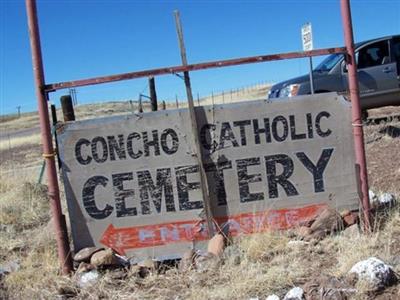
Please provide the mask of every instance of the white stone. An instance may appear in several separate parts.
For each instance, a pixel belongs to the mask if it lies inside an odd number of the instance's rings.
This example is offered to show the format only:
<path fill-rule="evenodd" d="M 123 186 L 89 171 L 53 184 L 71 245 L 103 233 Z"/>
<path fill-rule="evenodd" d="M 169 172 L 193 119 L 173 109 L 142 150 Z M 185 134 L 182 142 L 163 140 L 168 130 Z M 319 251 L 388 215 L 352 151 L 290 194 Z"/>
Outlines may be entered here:
<path fill-rule="evenodd" d="M 253 298 L 249 298 L 249 300 L 259 300 L 259 298 L 257 297 L 251 297 Z"/>
<path fill-rule="evenodd" d="M 265 299 L 268 300 L 280 300 L 279 296 L 278 296 L 274 294 L 269 296 Z"/>
<path fill-rule="evenodd" d="M 361 261 L 355 264 L 348 273 L 356 273 L 359 279 L 364 280 L 370 283 L 374 287 L 378 289 L 387 285 L 391 282 L 394 276 L 394 273 L 391 267 L 375 257 L 371 257 L 366 260 Z"/>
<path fill-rule="evenodd" d="M 81 289 L 82 288 L 88 287 L 96 283 L 100 276 L 100 275 L 97 270 L 92 270 L 90 271 L 79 274 L 78 279 L 78 285 Z"/>
<path fill-rule="evenodd" d="M 295 240 L 290 240 L 289 242 L 288 240 L 288 244 L 287 242 L 288 247 L 294 247 L 292 248 L 301 247 L 307 246 L 311 243 L 310 242 Z"/>
<path fill-rule="evenodd" d="M 3 275 L 5 275 L 19 270 L 20 269 L 20 265 L 18 261 L 11 261 L 1 265 L 0 266 L 0 276 Z"/>
<path fill-rule="evenodd" d="M 388 193 L 384 193 L 379 196 L 379 203 L 382 204 L 389 204 L 394 202 L 394 196 Z"/>
<path fill-rule="evenodd" d="M 377 198 L 376 194 L 371 190 L 369 190 L 369 197 L 370 201 L 375 201 Z"/>
<path fill-rule="evenodd" d="M 303 300 L 304 298 L 304 292 L 302 288 L 298 287 L 295 287 L 288 291 L 283 300 Z"/>

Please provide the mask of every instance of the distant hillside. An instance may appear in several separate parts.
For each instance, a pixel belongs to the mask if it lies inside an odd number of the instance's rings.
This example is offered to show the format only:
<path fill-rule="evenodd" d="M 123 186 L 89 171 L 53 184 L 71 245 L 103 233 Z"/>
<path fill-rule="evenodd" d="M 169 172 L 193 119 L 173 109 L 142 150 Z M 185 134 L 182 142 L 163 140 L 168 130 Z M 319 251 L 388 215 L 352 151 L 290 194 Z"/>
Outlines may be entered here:
<path fill-rule="evenodd" d="M 217 92 L 198 99 L 194 94 L 195 106 L 202 105 L 207 105 L 228 103 L 253 100 L 261 99 L 265 99 L 271 86 L 271 83 L 262 83 L 242 88 L 233 89 L 221 92 Z M 138 111 L 139 104 L 137 100 L 120 100 L 122 101 L 103 102 L 79 105 L 75 107 L 75 115 L 78 120 L 114 115 L 119 115 Z M 36 112 L 22 113 L 19 119 L 16 114 L 4 115 L 0 116 L 0 129 L 7 131 L 32 127 L 39 124 L 37 111 Z M 170 109 L 187 107 L 187 99 L 178 99 L 178 106 L 175 100 L 166 100 L 166 108 Z M 151 111 L 150 102 L 147 100 L 142 103 L 143 111 Z M 62 114 L 59 103 L 57 106 L 57 111 L 58 119 L 62 121 Z M 162 99 L 159 99 L 159 109 L 162 109 Z"/>

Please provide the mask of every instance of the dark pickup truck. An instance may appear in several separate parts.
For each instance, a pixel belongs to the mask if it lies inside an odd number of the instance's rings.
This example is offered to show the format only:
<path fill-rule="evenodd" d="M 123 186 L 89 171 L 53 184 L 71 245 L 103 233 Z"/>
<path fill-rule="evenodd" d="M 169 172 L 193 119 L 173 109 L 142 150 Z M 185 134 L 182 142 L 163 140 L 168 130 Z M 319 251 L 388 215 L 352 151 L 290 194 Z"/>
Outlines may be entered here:
<path fill-rule="evenodd" d="M 364 112 L 367 109 L 391 105 L 400 105 L 400 35 L 393 35 L 363 42 L 356 44 L 355 52 L 358 71 L 358 76 L 361 100 L 361 107 Z M 314 89 L 315 93 L 336 92 L 346 94 L 348 87 L 348 75 L 343 54 L 332 54 L 322 61 L 313 71 Z M 309 74 L 295 78 L 273 85 L 268 95 L 268 99 L 292 97 L 311 93 L 309 75 Z"/>

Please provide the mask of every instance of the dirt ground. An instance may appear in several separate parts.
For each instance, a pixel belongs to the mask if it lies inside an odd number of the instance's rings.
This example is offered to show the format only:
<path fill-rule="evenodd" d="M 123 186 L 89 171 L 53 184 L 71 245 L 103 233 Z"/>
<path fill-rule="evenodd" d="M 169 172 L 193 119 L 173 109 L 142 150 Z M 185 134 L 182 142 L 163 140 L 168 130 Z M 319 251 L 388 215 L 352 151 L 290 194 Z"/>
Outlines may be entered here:
<path fill-rule="evenodd" d="M 369 183 L 372 189 L 376 189 L 390 192 L 400 194 L 400 121 L 395 121 L 387 123 L 383 122 L 379 124 L 372 124 L 364 127 L 365 133 L 365 145 L 367 160 L 368 173 Z M 379 109 L 371 110 L 369 115 L 373 117 L 385 115 L 400 115 L 400 107 L 386 107 Z"/>

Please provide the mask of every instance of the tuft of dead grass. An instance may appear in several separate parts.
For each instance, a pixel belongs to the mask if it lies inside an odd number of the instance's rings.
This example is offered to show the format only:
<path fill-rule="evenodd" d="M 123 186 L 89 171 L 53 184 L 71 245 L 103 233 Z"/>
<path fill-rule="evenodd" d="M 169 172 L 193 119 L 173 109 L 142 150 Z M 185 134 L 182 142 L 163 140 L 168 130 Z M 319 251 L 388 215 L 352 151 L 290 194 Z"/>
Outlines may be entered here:
<path fill-rule="evenodd" d="M 15 194 L 11 194 L 0 202 L 1 211 L 0 212 L 0 223 L 4 225 L 13 225 L 20 230 L 45 224 L 49 219 L 49 204 L 47 194 L 47 186 L 41 184 L 37 184 L 29 182 L 26 182 L 17 188 Z"/>

